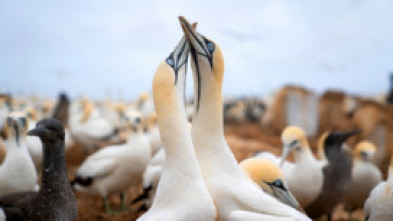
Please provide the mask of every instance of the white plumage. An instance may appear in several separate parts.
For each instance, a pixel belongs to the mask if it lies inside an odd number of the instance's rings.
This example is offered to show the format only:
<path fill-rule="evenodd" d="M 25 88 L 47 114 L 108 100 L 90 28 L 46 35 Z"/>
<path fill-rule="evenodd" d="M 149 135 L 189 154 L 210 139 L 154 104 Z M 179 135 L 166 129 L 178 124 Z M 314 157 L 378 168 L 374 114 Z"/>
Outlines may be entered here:
<path fill-rule="evenodd" d="M 378 167 L 375 166 L 372 162 L 373 157 L 376 151 L 376 147 L 371 143 L 367 141 L 363 141 L 356 145 L 354 156 L 355 157 L 352 169 L 351 183 L 344 202 L 345 206 L 350 212 L 358 208 L 362 208 L 366 199 L 369 195 L 371 191 L 376 185 L 382 181 L 382 175 Z"/>
<path fill-rule="evenodd" d="M 393 220 L 393 162 L 393 155 L 391 159 L 388 178 L 387 181 L 379 183 L 371 192 L 369 197 L 366 202 L 364 206 L 364 212 L 367 219 L 365 220 L 371 221 Z"/>
<path fill-rule="evenodd" d="M 82 164 L 78 170 L 74 184 L 74 188 L 82 192 L 99 195 L 105 198 L 110 194 L 115 193 L 122 193 L 130 187 L 142 183 L 142 176 L 151 156 L 151 151 L 148 143 L 143 134 L 141 118 L 140 114 L 128 113 L 133 132 L 129 136 L 126 144 L 107 147 L 98 151 L 87 158 Z"/>
<path fill-rule="evenodd" d="M 297 127 L 287 127 L 283 132 L 281 137 L 284 144 L 283 154 L 283 158 L 277 157 L 270 153 L 261 153 L 256 156 L 259 157 L 270 160 L 278 164 L 282 164 L 282 170 L 290 190 L 303 208 L 310 204 L 318 195 L 322 188 L 323 182 L 322 166 L 325 164 L 315 159 L 309 147 L 306 136 L 302 129 Z M 294 155 L 295 159 L 295 163 L 284 161 L 286 157 L 291 151 Z"/>
<path fill-rule="evenodd" d="M 73 138 L 77 141 L 83 144 L 87 150 L 94 149 L 101 141 L 112 139 L 116 139 L 116 129 L 112 123 L 105 117 L 94 106 L 90 101 L 86 100 L 78 101 L 72 103 L 70 108 L 69 127 Z"/>
<path fill-rule="evenodd" d="M 7 153 L 4 161 L 0 168 L 0 197 L 5 195 L 23 191 L 38 191 L 37 178 L 35 167 L 26 147 L 26 137 L 27 121 L 26 116 L 21 113 L 17 113 L 13 112 L 7 118 L 5 128 L 9 137 L 5 142 Z"/>

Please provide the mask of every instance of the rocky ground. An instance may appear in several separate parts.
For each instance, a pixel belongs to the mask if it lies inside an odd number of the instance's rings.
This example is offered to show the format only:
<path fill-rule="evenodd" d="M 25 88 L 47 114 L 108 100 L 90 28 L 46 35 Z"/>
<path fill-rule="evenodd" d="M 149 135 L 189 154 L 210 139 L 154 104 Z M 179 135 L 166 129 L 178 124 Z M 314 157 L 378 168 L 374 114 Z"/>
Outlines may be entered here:
<path fill-rule="evenodd" d="M 257 151 L 269 151 L 279 155 L 281 147 L 279 136 L 268 135 L 269 133 L 260 129 L 257 125 L 233 125 L 231 126 L 226 126 L 225 131 L 229 145 L 239 161 L 253 155 Z M 139 205 L 130 206 L 130 210 L 114 215 L 107 215 L 104 210 L 103 200 L 99 197 L 81 193 L 76 193 L 79 209 L 79 216 L 78 221 L 94 221 L 98 220 L 123 221 L 127 221 L 134 220 L 141 215 L 135 212 L 139 206 Z M 72 179 L 78 166 L 87 155 L 77 146 L 68 151 L 66 156 L 67 160 L 70 180 Z M 339 205 L 334 215 L 334 221 L 364 220 L 362 211 L 357 211 L 352 215 L 352 219 L 350 219 L 347 213 Z M 128 191 L 127 200 L 129 202 L 140 193 L 142 187 L 134 187 Z M 113 196 L 109 199 L 111 200 L 112 209 L 116 210 L 120 210 L 120 201 L 118 196 Z M 317 140 L 311 139 L 309 144 L 314 148 Z M 325 218 L 321 218 L 320 221 L 326 220 Z"/>

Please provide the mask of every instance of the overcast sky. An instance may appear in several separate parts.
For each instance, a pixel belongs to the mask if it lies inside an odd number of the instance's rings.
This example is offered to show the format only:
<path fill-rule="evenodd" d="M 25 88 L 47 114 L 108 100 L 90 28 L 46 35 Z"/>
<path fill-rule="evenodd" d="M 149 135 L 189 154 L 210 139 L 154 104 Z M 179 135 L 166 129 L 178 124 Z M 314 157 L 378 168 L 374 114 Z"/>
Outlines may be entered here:
<path fill-rule="evenodd" d="M 134 98 L 141 92 L 150 90 L 152 77 L 158 64 L 168 55 L 181 37 L 182 33 L 177 17 L 182 14 L 191 21 L 198 21 L 198 30 L 221 46 L 225 60 L 224 94 L 229 95 L 262 95 L 273 91 L 288 83 L 300 84 L 319 92 L 329 88 L 344 89 L 352 93 L 369 94 L 384 92 L 389 88 L 388 73 L 393 70 L 393 1 L 389 0 L 334 0 L 317 1 L 313 0 L 217 1 L 206 0 L 150 1 L 113 0 L 109 1 L 93 0 L 89 1 L 75 0 L 62 1 L 0 0 L 0 92 L 10 92 L 20 94 L 28 94 L 33 93 L 46 96 L 56 96 L 59 91 L 66 90 L 74 97 L 81 95 L 97 98 L 108 96 L 115 98 Z M 191 83 L 187 91 L 192 91 Z"/>

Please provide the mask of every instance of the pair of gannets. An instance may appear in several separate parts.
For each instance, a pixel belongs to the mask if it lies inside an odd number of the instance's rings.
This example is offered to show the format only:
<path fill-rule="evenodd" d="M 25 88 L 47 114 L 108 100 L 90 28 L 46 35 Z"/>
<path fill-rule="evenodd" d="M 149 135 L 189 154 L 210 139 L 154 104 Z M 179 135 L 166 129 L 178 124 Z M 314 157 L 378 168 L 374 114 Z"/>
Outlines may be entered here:
<path fill-rule="evenodd" d="M 41 140 L 43 144 L 43 153 L 42 188 L 37 192 L 26 191 L 0 197 L 0 220 L 21 221 L 27 220 L 32 221 L 54 220 L 59 221 L 74 221 L 77 219 L 78 211 L 76 200 L 67 177 L 67 173 L 65 160 L 64 143 L 64 129 L 59 121 L 55 119 L 43 119 L 37 123 L 37 127 L 27 133 L 30 136 L 38 136 Z M 26 163 L 26 161 L 16 160 L 16 163 L 21 164 Z"/>
<path fill-rule="evenodd" d="M 38 191 L 37 179 L 37 175 L 35 167 L 26 147 L 26 131 L 28 127 L 28 119 L 24 113 L 16 112 L 12 112 L 6 117 L 5 128 L 8 137 L 5 141 L 6 155 L 3 163 L 0 167 L 0 196 L 22 191 Z"/>
<path fill-rule="evenodd" d="M 329 221 L 332 219 L 332 214 L 338 203 L 341 203 L 350 187 L 352 166 L 352 162 L 349 150 L 344 143 L 350 137 L 359 133 L 357 129 L 355 131 L 345 132 L 333 132 L 329 133 L 325 136 L 323 141 L 324 155 L 326 156 L 327 162 L 322 168 L 323 176 L 323 186 L 317 198 L 305 208 L 306 213 L 312 218 L 317 218 L 326 214 Z"/>
<path fill-rule="evenodd" d="M 366 221 L 376 221 L 389 220 L 393 220 L 393 155 L 390 160 L 390 164 L 389 168 L 388 179 L 385 181 L 378 184 L 371 192 L 369 197 L 366 202 L 364 206 L 364 212 L 366 217 Z"/>
<path fill-rule="evenodd" d="M 316 199 L 322 188 L 323 181 L 322 164 L 314 157 L 311 150 L 305 133 L 301 128 L 294 126 L 290 126 L 285 128 L 281 135 L 281 139 L 283 143 L 283 153 L 281 159 L 267 152 L 260 153 L 257 157 L 259 157 L 274 161 L 277 164 L 281 166 L 290 190 L 300 204 L 303 208 L 307 207 L 312 201 Z M 289 154 L 293 154 L 296 163 L 293 163 L 285 160 Z"/>
<path fill-rule="evenodd" d="M 122 209 L 125 210 L 126 206 L 124 199 L 124 192 L 130 187 L 138 184 L 142 182 L 143 173 L 151 157 L 151 149 L 143 133 L 143 125 L 141 113 L 133 111 L 135 112 L 128 112 L 127 115 L 131 132 L 126 143 L 121 145 L 109 146 L 102 149 L 89 156 L 82 164 L 78 170 L 73 185 L 76 190 L 92 194 L 99 195 L 104 198 L 106 213 L 112 213 L 109 203 L 107 198 L 109 194 L 119 193 L 122 203 Z"/>
<path fill-rule="evenodd" d="M 373 160 L 376 150 L 377 150 L 374 144 L 368 141 L 363 141 L 358 143 L 355 149 L 354 154 L 354 160 L 352 170 L 352 174 L 350 187 L 347 193 L 344 201 L 345 207 L 350 213 L 359 208 L 363 208 L 365 201 L 369 195 L 371 191 L 378 183 L 382 181 L 382 175 L 378 167 L 373 164 Z"/>
<path fill-rule="evenodd" d="M 219 46 L 198 33 L 194 29 L 184 18 L 180 16 L 180 21 L 188 43 L 183 39 L 175 50 L 158 69 L 153 84 L 154 99 L 158 115 L 160 132 L 166 154 L 166 159 L 161 179 L 157 191 L 156 197 L 150 210 L 138 220 L 156 220 L 160 218 L 175 220 L 225 220 L 309 220 L 305 215 L 282 203 L 265 193 L 243 174 L 225 140 L 223 130 L 223 115 L 221 87 L 224 73 L 223 57 Z M 188 52 L 188 47 L 190 47 L 194 80 L 194 108 L 192 131 L 192 143 L 186 129 L 186 118 L 183 95 L 184 85 L 182 86 L 185 76 L 185 65 Z M 203 178 L 201 177 L 200 170 L 202 171 Z M 195 147 L 194 153 L 193 143 Z"/>

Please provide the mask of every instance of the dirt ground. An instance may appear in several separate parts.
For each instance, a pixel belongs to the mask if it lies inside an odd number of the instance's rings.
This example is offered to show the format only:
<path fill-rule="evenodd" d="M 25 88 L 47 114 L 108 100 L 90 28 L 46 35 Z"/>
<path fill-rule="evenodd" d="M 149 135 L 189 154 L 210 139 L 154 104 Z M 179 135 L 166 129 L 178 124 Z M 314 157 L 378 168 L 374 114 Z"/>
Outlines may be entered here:
<path fill-rule="evenodd" d="M 279 155 L 281 143 L 278 136 L 269 136 L 267 132 L 262 130 L 256 125 L 233 125 L 225 127 L 225 132 L 229 145 L 234 153 L 237 160 L 239 161 L 253 155 L 257 151 L 269 151 Z M 126 221 L 134 220 L 143 214 L 137 214 L 135 212 L 140 205 L 136 205 L 132 206 L 128 203 L 130 210 L 114 215 L 107 215 L 104 210 L 103 200 L 100 197 L 76 192 L 77 202 L 78 200 L 79 214 L 78 221 L 96 221 L 101 220 L 114 221 Z M 66 157 L 68 166 L 68 172 L 71 180 L 73 178 L 76 170 L 82 161 L 86 158 L 87 154 L 82 151 L 78 146 L 74 146 L 71 150 L 67 151 Z M 359 210 L 353 213 L 351 220 L 348 214 L 343 210 L 342 206 L 339 206 L 334 213 L 334 221 L 364 220 L 363 212 Z M 134 187 L 128 191 L 127 200 L 129 202 L 140 193 L 142 187 Z M 113 210 L 120 210 L 120 200 L 118 196 L 111 196 L 110 201 Z M 316 140 L 311 139 L 309 144 L 313 147 L 316 145 Z M 325 218 L 321 218 L 320 221 L 326 220 Z"/>

